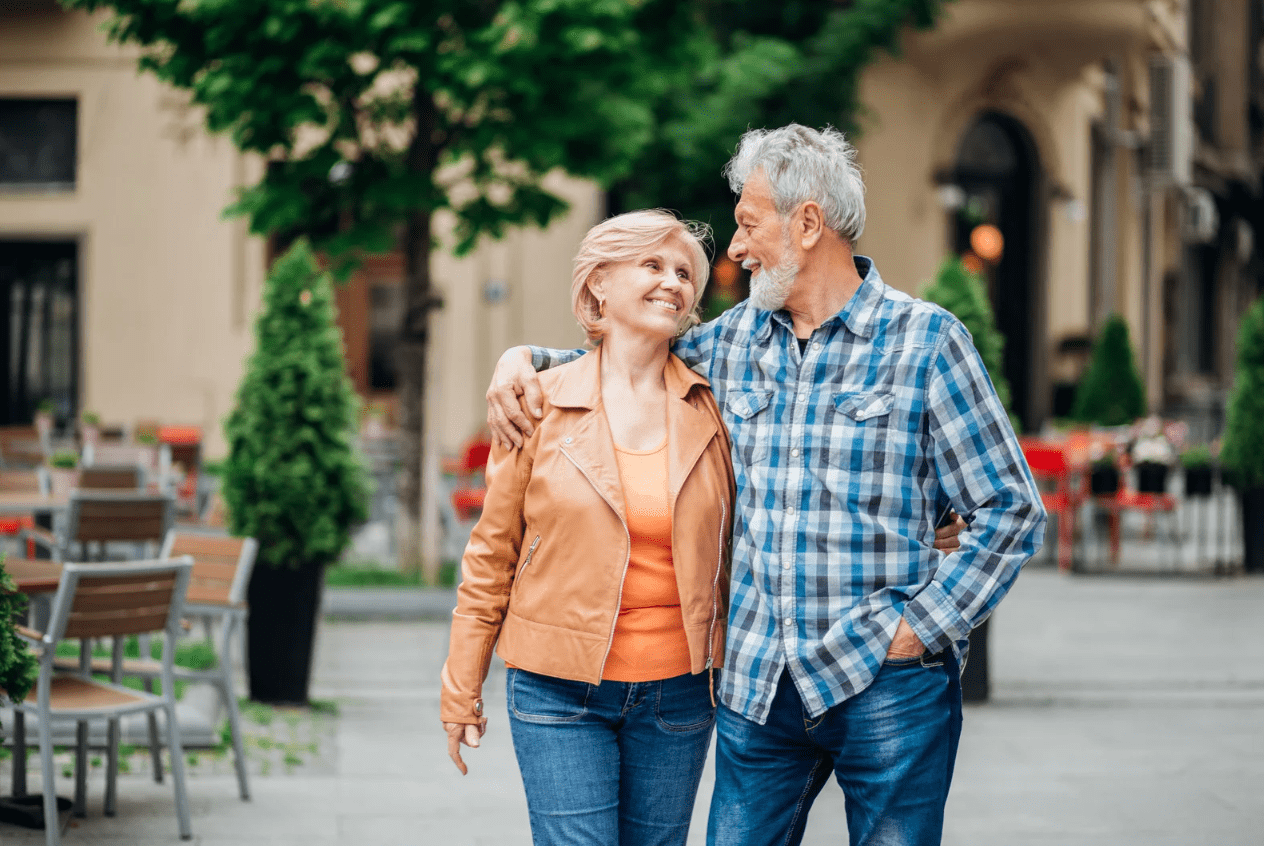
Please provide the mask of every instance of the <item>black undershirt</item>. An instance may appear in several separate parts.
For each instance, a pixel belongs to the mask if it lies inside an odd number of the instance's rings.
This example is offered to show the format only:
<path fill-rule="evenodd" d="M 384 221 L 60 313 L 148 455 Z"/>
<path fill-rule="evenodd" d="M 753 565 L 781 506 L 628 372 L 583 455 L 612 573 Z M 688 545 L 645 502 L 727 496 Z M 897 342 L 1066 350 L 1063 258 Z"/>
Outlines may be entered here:
<path fill-rule="evenodd" d="M 796 338 L 800 350 L 801 356 L 806 354 L 807 347 L 808 343 L 808 339 L 800 338 Z"/>

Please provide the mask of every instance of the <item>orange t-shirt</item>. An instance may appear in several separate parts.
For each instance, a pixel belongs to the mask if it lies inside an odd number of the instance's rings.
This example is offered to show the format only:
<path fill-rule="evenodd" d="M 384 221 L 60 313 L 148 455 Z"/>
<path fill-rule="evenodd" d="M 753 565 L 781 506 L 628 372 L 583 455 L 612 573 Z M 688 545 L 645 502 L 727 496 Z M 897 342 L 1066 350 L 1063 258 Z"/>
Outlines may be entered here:
<path fill-rule="evenodd" d="M 665 440 L 657 449 L 646 451 L 625 450 L 616 445 L 616 454 L 627 512 L 627 525 L 631 542 L 629 559 L 623 583 L 619 615 L 602 676 L 605 680 L 630 682 L 659 680 L 686 674 L 691 668 L 672 556 L 672 527 L 667 478 L 667 444 Z"/>

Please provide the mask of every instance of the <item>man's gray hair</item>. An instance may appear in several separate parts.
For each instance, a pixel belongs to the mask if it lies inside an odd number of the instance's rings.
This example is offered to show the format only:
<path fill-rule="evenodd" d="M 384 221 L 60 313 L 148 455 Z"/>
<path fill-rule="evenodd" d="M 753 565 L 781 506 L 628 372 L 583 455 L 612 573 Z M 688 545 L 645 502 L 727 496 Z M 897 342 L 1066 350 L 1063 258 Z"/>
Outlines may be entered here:
<path fill-rule="evenodd" d="M 853 244 L 860 236 L 865 225 L 864 185 L 856 162 L 856 151 L 840 131 L 829 126 L 820 131 L 797 124 L 790 124 L 773 130 L 751 129 L 741 137 L 736 152 L 723 171 L 734 193 L 739 194 L 752 174 L 762 168 L 770 182 L 774 205 L 779 216 L 786 218 L 804 202 L 814 201 L 822 208 L 826 226 Z"/>

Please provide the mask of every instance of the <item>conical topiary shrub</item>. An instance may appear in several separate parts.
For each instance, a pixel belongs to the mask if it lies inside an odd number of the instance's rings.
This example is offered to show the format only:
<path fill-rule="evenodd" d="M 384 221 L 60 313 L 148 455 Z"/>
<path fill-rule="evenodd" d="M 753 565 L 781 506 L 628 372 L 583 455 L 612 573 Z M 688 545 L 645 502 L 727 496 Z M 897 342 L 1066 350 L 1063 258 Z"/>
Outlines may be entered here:
<path fill-rule="evenodd" d="M 990 302 L 981 278 L 967 269 L 959 257 L 953 256 L 942 263 L 932 284 L 923 291 L 923 298 L 939 305 L 958 318 L 970 333 L 996 391 L 1016 431 L 1022 427 L 1012 412 L 1010 387 L 1003 371 L 1003 362 L 1005 339 L 998 329 Z"/>
<path fill-rule="evenodd" d="M 0 705 L 6 700 L 22 701 L 34 684 L 38 673 L 38 665 L 34 655 L 23 640 L 19 638 L 14 628 L 19 614 L 26 606 L 26 597 L 18 593 L 4 566 L 3 554 L 0 554 Z"/>
<path fill-rule="evenodd" d="M 1249 572 L 1264 572 L 1264 298 L 1256 301 L 1243 317 L 1237 340 L 1237 358 L 1234 383 L 1228 406 L 1226 426 L 1220 457 L 1226 480 L 1237 488 L 1242 498 L 1245 566 Z"/>
<path fill-rule="evenodd" d="M 1077 421 L 1108 426 L 1127 425 L 1145 414 L 1147 410 L 1145 388 L 1136 363 L 1127 324 L 1121 316 L 1114 314 L 1107 319 L 1093 348 L 1089 365 L 1077 389 L 1071 415 Z"/>
<path fill-rule="evenodd" d="M 233 534 L 257 538 L 261 546 L 249 589 L 248 663 L 251 698 L 267 702 L 305 702 L 323 571 L 349 544 L 351 527 L 367 518 L 367 477 L 353 445 L 358 400 L 345 369 L 341 334 L 336 325 L 331 279 L 321 271 L 307 242 L 302 239 L 274 264 L 265 287 L 263 309 L 256 322 L 256 349 L 247 363 L 236 406 L 224 424 L 230 451 L 223 468 L 223 494 Z"/>

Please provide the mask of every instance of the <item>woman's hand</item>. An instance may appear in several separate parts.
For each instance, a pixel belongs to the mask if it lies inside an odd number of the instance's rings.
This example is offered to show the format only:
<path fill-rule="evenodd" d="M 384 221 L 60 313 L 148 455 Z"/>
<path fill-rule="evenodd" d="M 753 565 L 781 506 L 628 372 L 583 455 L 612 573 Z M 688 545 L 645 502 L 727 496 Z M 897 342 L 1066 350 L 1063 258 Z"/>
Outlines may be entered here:
<path fill-rule="evenodd" d="M 934 549 L 947 553 L 954 551 L 960 547 L 958 535 L 968 527 L 961 516 L 953 512 L 951 516 L 955 519 L 945 527 L 935 529 L 935 536 Z"/>
<path fill-rule="evenodd" d="M 506 449 L 518 448 L 534 429 L 534 418 L 542 416 L 542 392 L 537 375 L 531 364 L 530 350 L 525 346 L 509 348 L 499 359 L 486 395 L 488 406 L 487 421 L 493 441 Z"/>
<path fill-rule="evenodd" d="M 463 775 L 467 775 L 468 769 L 460 753 L 460 744 L 464 743 L 472 748 L 477 748 L 480 744 L 480 738 L 486 731 L 487 721 L 484 717 L 478 724 L 468 724 L 444 722 L 444 728 L 448 738 L 448 754 Z"/>

